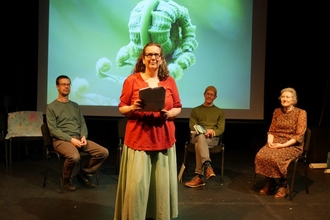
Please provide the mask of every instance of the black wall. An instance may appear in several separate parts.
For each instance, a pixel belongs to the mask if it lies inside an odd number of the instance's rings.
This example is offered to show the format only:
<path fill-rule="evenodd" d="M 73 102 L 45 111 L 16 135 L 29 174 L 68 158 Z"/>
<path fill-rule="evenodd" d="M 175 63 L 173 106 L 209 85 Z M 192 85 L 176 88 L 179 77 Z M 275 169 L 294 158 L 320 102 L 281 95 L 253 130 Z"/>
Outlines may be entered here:
<path fill-rule="evenodd" d="M 261 96 L 264 92 L 265 102 L 265 119 L 261 121 L 227 121 L 226 128 L 226 138 L 232 148 L 246 147 L 246 143 L 252 143 L 252 149 L 264 137 L 270 121 L 273 110 L 279 106 L 278 96 L 281 89 L 285 87 L 294 87 L 298 93 L 298 106 L 306 110 L 308 114 L 308 126 L 318 127 L 322 111 L 325 89 L 330 77 L 329 68 L 325 66 L 328 61 L 323 51 L 327 42 L 325 41 L 326 20 L 329 16 L 322 13 L 325 3 L 302 3 L 302 1 L 268 0 L 267 36 L 265 80 L 265 90 L 260 92 Z M 5 2 L 7 12 L 3 24 L 2 37 L 3 44 L 1 84 L 0 91 L 0 99 L 4 95 L 16 95 L 20 110 L 36 110 L 37 96 L 38 43 L 38 0 L 22 1 L 18 4 L 11 1 Z M 110 140 L 116 137 L 116 118 L 109 118 L 87 117 L 90 132 L 90 136 L 97 138 L 109 145 L 116 144 Z M 178 140 L 179 144 L 185 140 L 187 120 L 177 120 Z M 330 110 L 328 98 L 321 126 L 330 126 Z"/>

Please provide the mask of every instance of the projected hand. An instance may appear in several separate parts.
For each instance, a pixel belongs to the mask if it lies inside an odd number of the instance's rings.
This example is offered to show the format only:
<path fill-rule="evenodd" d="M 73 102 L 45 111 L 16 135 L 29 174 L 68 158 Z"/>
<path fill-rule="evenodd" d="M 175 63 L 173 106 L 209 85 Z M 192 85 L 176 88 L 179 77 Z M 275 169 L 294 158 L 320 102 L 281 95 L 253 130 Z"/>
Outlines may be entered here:
<path fill-rule="evenodd" d="M 72 99 L 79 103 L 81 105 L 114 105 L 112 106 L 118 105 L 118 101 L 116 99 L 108 98 L 104 96 L 94 93 L 92 93 L 88 92 L 89 88 L 89 82 L 85 79 L 77 77 L 72 81 L 71 95 Z"/>
<path fill-rule="evenodd" d="M 171 0 L 146 0 L 138 3 L 135 8 L 131 11 L 130 19 L 128 24 L 130 36 L 130 40 L 129 44 L 121 48 L 117 53 L 116 62 L 118 67 L 134 66 L 137 58 L 141 52 L 144 45 L 151 41 L 157 43 L 161 44 L 164 51 L 165 56 L 171 75 L 177 80 L 182 78 L 184 70 L 195 64 L 196 60 L 195 56 L 192 52 L 197 48 L 198 44 L 196 40 L 195 31 L 196 27 L 192 25 L 187 9 Z"/>
<path fill-rule="evenodd" d="M 118 84 L 122 85 L 122 84 L 126 77 L 121 76 L 117 75 L 111 74 L 110 69 L 111 71 L 112 64 L 110 60 L 108 58 L 104 57 L 98 60 L 96 64 L 96 73 L 98 78 L 105 79 L 109 80 Z"/>

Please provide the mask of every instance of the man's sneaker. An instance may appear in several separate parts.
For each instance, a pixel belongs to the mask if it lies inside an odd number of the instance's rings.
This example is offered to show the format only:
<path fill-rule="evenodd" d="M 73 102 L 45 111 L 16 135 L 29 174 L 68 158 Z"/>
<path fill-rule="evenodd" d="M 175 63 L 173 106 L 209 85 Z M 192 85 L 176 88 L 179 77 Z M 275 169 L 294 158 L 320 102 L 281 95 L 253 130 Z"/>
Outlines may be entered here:
<path fill-rule="evenodd" d="M 95 186 L 95 185 L 90 177 L 89 177 L 81 171 L 80 170 L 77 174 L 77 176 L 76 176 L 79 182 L 80 181 L 83 185 L 85 187 L 90 188 L 94 188 Z"/>
<path fill-rule="evenodd" d="M 70 191 L 75 191 L 76 189 L 76 188 L 73 183 L 72 180 L 73 179 L 67 179 L 63 178 L 63 186 L 65 190 Z"/>
<path fill-rule="evenodd" d="M 186 186 L 191 187 L 197 187 L 204 186 L 205 184 L 205 183 L 202 178 L 200 178 L 197 174 L 194 178 L 193 176 L 193 179 L 185 183 Z"/>
<path fill-rule="evenodd" d="M 215 177 L 216 176 L 214 172 L 212 167 L 210 166 L 209 165 L 206 169 L 205 173 L 206 173 L 205 177 L 208 179 L 212 177 Z"/>

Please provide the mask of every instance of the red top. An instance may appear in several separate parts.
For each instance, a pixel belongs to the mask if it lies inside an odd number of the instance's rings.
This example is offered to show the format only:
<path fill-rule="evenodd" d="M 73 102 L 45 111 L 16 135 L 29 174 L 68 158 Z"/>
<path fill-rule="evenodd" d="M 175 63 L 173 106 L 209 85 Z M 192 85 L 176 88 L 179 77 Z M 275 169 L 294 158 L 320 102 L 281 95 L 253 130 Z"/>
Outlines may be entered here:
<path fill-rule="evenodd" d="M 171 148 L 176 141 L 175 134 L 175 125 L 173 120 L 166 120 L 161 116 L 160 112 L 145 112 L 135 111 L 128 119 L 125 135 L 124 143 L 133 150 L 156 151 Z M 135 73 L 128 76 L 124 82 L 122 92 L 120 99 L 119 107 L 132 105 L 135 100 L 139 98 L 139 89 L 149 87 L 148 83 L 144 81 L 140 74 L 141 73 Z M 176 83 L 173 77 L 169 76 L 166 80 L 158 82 L 158 86 L 162 86 L 166 89 L 166 94 L 164 106 L 164 110 L 170 110 L 173 108 L 180 108 L 182 107 Z"/>

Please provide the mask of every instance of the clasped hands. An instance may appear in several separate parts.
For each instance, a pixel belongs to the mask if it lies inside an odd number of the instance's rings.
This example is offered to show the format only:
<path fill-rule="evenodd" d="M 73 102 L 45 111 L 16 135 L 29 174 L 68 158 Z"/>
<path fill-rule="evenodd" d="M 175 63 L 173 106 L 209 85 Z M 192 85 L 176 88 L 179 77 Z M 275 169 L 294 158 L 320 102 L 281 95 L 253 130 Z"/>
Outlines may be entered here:
<path fill-rule="evenodd" d="M 86 137 L 84 136 L 82 136 L 80 140 L 75 138 L 71 138 L 71 142 L 75 147 L 80 148 L 86 145 L 87 143 Z"/>
<path fill-rule="evenodd" d="M 211 129 L 206 129 L 205 137 L 207 138 L 211 138 L 215 136 L 215 131 Z"/>
<path fill-rule="evenodd" d="M 274 143 L 268 142 L 268 147 L 275 149 L 282 148 L 284 147 L 284 144 L 276 143 Z"/>

